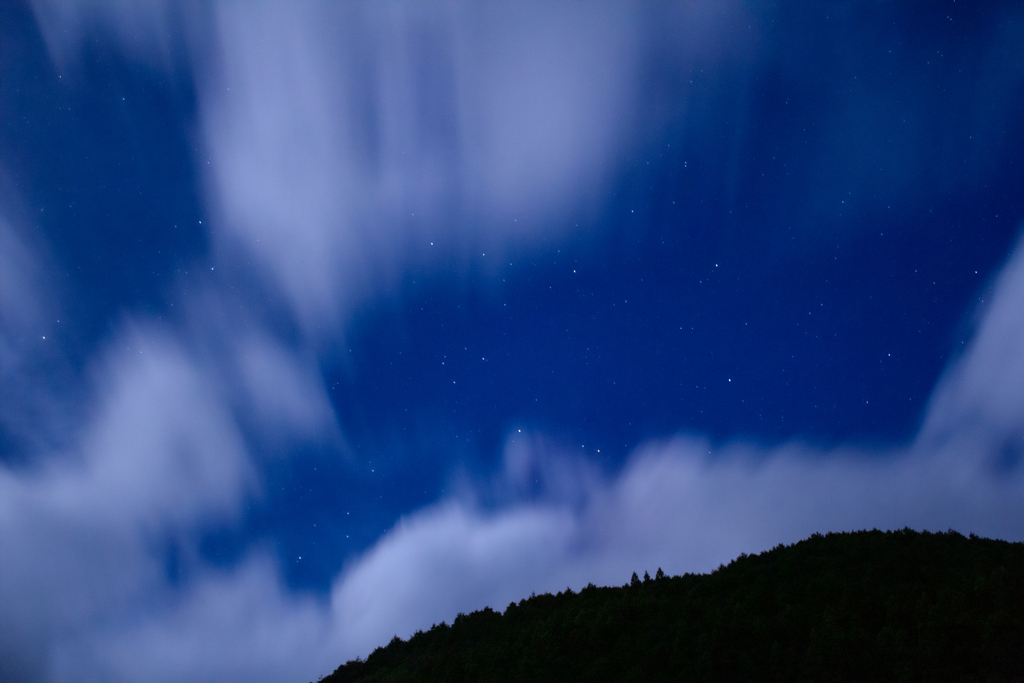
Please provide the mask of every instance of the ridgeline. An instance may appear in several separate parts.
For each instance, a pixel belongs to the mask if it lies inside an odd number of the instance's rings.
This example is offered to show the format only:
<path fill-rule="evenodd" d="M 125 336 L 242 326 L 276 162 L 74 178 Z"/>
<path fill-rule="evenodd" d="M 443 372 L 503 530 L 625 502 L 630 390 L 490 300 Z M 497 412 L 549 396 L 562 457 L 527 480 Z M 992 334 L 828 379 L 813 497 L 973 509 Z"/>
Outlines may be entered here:
<path fill-rule="evenodd" d="M 594 587 L 536 596 L 509 605 L 504 614 L 486 608 L 414 635 L 407 642 L 396 638 L 367 657 L 341 666 L 321 683 L 377 682 L 706 681 L 987 681 L 1024 682 L 1024 545 L 960 534 L 906 531 L 816 534 L 806 540 L 756 555 L 743 555 L 708 575 L 636 577 L 623 587 Z"/>

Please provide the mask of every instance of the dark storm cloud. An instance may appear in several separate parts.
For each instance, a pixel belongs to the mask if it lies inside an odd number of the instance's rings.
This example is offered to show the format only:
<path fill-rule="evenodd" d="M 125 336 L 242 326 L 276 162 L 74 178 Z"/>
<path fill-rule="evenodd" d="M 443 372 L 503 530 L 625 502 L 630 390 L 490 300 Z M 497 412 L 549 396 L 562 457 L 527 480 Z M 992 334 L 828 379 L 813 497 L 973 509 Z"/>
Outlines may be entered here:
<path fill-rule="evenodd" d="M 252 538 L 233 562 L 216 565 L 201 550 L 206 530 L 240 523 L 249 504 L 269 495 L 266 463 L 298 445 L 325 444 L 350 458 L 319 368 L 326 350 L 344 347 L 353 310 L 390 291 L 407 271 L 467 270 L 476 253 L 519 257 L 542 243 L 586 235 L 624 172 L 649 146 L 685 141 L 706 163 L 686 191 L 696 212 L 703 182 L 724 188 L 728 212 L 780 194 L 757 174 L 746 145 L 758 103 L 797 89 L 807 98 L 792 117 L 775 120 L 782 148 L 755 150 L 757 158 L 785 157 L 799 191 L 786 193 L 804 230 L 842 234 L 841 207 L 855 194 L 907 194 L 912 205 L 933 181 L 970 194 L 999 172 L 1024 65 L 1014 40 L 1020 12 L 974 29 L 982 40 L 975 80 L 963 77 L 948 119 L 931 117 L 930 46 L 884 28 L 874 56 L 842 55 L 842 30 L 869 31 L 872 18 L 847 17 L 834 30 L 801 30 L 801 17 L 759 15 L 747 5 L 680 3 L 651 9 L 629 4 L 590 5 L 218 4 L 192 13 L 172 3 L 74 4 L 38 2 L 35 9 L 55 65 L 72 70 L 84 41 L 99 34 L 119 42 L 128 58 L 173 71 L 184 49 L 197 86 L 197 166 L 210 219 L 209 265 L 168 287 L 166 318 L 129 307 L 82 373 L 82 425 L 60 444 L 23 446 L 33 467 L 0 467 L 0 678 L 7 680 L 309 680 L 389 639 L 486 604 L 500 607 L 532 591 L 623 581 L 633 570 L 704 571 L 733 556 L 822 531 L 869 527 L 953 528 L 1017 540 L 1024 538 L 1019 509 L 1024 489 L 1020 463 L 1024 375 L 1024 251 L 1016 250 L 994 283 L 969 347 L 949 366 L 911 444 L 879 449 L 680 436 L 642 443 L 619 471 L 604 472 L 596 458 L 518 430 L 507 437 L 503 466 L 491 479 L 467 473 L 448 496 L 404 515 L 396 527 L 336 573 L 329 596 L 311 597 L 288 588 L 274 542 Z M 23 420 L 17 406 L 39 405 L 32 429 L 50 428 L 59 390 L 25 380 L 49 358 L 39 344 L 59 291 L 45 249 L 24 237 L 32 224 L 12 212 L 0 217 L 0 353 L 4 423 Z M 926 63 L 892 88 L 863 83 L 849 64 L 867 59 L 870 73 L 885 75 L 888 42 Z M 813 42 L 835 73 L 812 70 L 792 37 Z M 822 79 L 848 78 L 846 88 L 811 87 Z M 797 159 L 796 144 L 814 151 Z"/>

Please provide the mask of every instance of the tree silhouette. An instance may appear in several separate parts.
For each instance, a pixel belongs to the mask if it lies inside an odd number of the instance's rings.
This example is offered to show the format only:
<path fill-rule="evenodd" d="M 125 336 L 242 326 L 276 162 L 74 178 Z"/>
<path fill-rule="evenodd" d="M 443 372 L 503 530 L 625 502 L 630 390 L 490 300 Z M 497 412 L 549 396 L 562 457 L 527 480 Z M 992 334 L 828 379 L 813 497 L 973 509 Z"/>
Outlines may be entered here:
<path fill-rule="evenodd" d="M 579 592 L 537 595 L 509 605 L 503 614 L 486 608 L 416 634 L 406 642 L 396 638 L 363 660 L 350 661 L 322 680 L 326 683 L 404 681 L 693 681 L 987 681 L 1009 683 L 1024 680 L 1024 544 L 961 536 L 955 532 L 932 534 L 908 530 L 820 535 L 756 555 L 743 555 L 710 574 L 667 577 L 659 567 L 653 582 L 645 571 L 643 583 L 634 571 L 627 587 L 603 588 L 589 584 Z"/>

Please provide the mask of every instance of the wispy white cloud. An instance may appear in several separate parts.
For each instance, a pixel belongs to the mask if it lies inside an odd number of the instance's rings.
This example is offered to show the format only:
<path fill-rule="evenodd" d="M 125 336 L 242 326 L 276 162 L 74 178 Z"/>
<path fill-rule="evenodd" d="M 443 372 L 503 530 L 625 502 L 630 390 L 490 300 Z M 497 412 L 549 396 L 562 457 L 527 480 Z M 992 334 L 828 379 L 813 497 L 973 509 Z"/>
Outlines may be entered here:
<path fill-rule="evenodd" d="M 0 621 L 0 655 L 4 678 L 40 680 L 49 656 L 48 647 L 63 634 L 127 614 L 159 599 L 167 587 L 159 551 L 163 538 L 172 537 L 190 545 L 196 527 L 236 517 L 243 495 L 257 483 L 239 432 L 219 396 L 221 390 L 190 362 L 178 344 L 156 330 L 139 330 L 121 336 L 98 372 L 97 400 L 90 423 L 77 448 L 18 471 L 0 468 L 0 598 L 5 606 Z M 24 647 L 25 634 L 32 634 L 30 647 Z"/>
<path fill-rule="evenodd" d="M 468 5 L 365 4 L 343 5 L 268 3 L 255 8 L 224 3 L 215 14 L 220 51 L 212 69 L 206 74 L 202 113 L 212 197 L 219 208 L 223 243 L 239 245 L 257 257 L 288 295 L 308 328 L 333 327 L 338 310 L 393 278 L 409 265 L 473 253 L 482 244 L 487 250 L 536 238 L 540 216 L 549 234 L 607 181 L 630 119 L 638 62 L 639 18 L 628 4 L 550 6 L 546 4 Z"/>
<path fill-rule="evenodd" d="M 307 625 L 316 605 L 282 592 L 267 555 L 258 555 L 231 574 L 219 574 L 203 564 L 197 545 L 204 530 L 237 524 L 248 500 L 261 496 L 260 457 L 250 451 L 246 438 L 252 432 L 270 448 L 300 441 L 338 441 L 338 430 L 320 379 L 302 356 L 288 352 L 257 329 L 218 348 L 163 325 L 128 321 L 90 371 L 92 405 L 83 409 L 85 428 L 75 441 L 59 452 L 38 453 L 23 467 L 0 466 L 0 661 L 0 681 L 110 680 L 111 672 L 134 678 L 171 659 L 166 670 L 179 680 L 281 680 L 273 672 L 295 674 L 315 660 L 296 661 L 292 640 L 259 645 L 260 656 L 250 650 L 260 640 L 283 636 L 293 612 L 304 603 L 293 629 L 306 649 L 313 647 Z M 195 629 L 220 608 L 223 618 L 247 625 L 236 639 L 217 641 Z M 199 318 L 218 318 L 207 297 L 186 298 Z M 171 579 L 166 563 L 172 548 L 181 579 Z M 220 653 L 207 662 L 200 646 Z M 193 324 L 201 330 L 215 326 L 201 321 Z M 155 656 L 158 644 L 166 657 Z M 330 624 L 321 616 L 319 628 Z"/>
<path fill-rule="evenodd" d="M 264 438 L 280 437 L 286 440 L 318 440 L 324 438 L 340 438 L 339 431 L 323 381 L 312 359 L 303 358 L 267 337 L 251 337 L 238 341 L 237 361 L 244 397 L 245 411 L 259 428 Z"/>
<path fill-rule="evenodd" d="M 24 335 L 30 330 L 39 329 L 42 316 L 40 297 L 43 293 L 40 283 L 40 267 L 37 256 L 4 217 L 0 217 L 0 299 L 0 320 L 4 334 L 0 360 L 5 368 L 18 354 L 11 347 L 14 335 Z"/>
<path fill-rule="evenodd" d="M 152 0 L 141 2 L 130 0 L 86 0 L 82 2 L 64 2 L 60 0 L 31 0 L 31 4 L 51 58 L 56 67 L 61 70 L 77 68 L 80 48 L 92 36 L 98 34 L 112 37 L 132 59 L 161 68 L 172 68 L 172 44 L 178 30 L 184 27 L 176 22 L 185 12 L 179 13 L 186 4 L 165 0 Z M 198 16 L 202 8 L 196 3 L 189 10 Z"/>
<path fill-rule="evenodd" d="M 256 553 L 229 574 L 208 571 L 194 581 L 188 592 L 154 611 L 134 619 L 124 619 L 78 631 L 57 644 L 52 655 L 51 678 L 56 681 L 99 683 L 114 680 L 159 680 L 230 683 L 252 681 L 314 681 L 335 666 L 328 640 L 330 623 L 322 606 L 312 599 L 285 592 L 273 561 L 266 554 Z"/>
<path fill-rule="evenodd" d="M 60 442 L 69 431 L 74 420 L 68 416 L 68 401 L 53 391 L 54 380 L 67 378 L 67 366 L 61 350 L 62 327 L 57 292 L 48 284 L 54 281 L 52 267 L 45 255 L 6 216 L 0 215 L 0 386 L 4 387 L 0 401 L 0 427 L 27 448 L 44 449 Z M 36 428 L 44 423 L 47 428 L 42 432 Z M 10 192 L 3 192 L 4 199 L 10 199 Z M 0 181 L 6 180 L 0 168 Z"/>
<path fill-rule="evenodd" d="M 922 449 L 964 450 L 964 441 L 996 459 L 989 464 L 993 466 L 1018 464 L 1024 452 L 1024 328 L 1021 322 L 1021 312 L 1024 308 L 1024 247 L 1020 243 L 992 284 L 978 313 L 978 328 L 969 349 L 959 361 L 949 366 L 932 397 L 918 441 Z"/>
<path fill-rule="evenodd" d="M 270 2 L 251 7 L 225 2 L 199 8 L 167 1 L 71 4 L 38 0 L 33 5 L 54 61 L 72 65 L 83 41 L 93 34 L 113 36 L 133 58 L 171 68 L 173 45 L 188 46 L 199 93 L 200 148 L 195 162 L 205 181 L 219 257 L 250 263 L 283 292 L 308 334 L 316 339 L 335 332 L 353 305 L 392 283 L 407 267 L 425 265 L 461 270 L 485 252 L 496 265 L 505 252 L 588 227 L 625 158 L 647 142 L 636 121 L 647 112 L 640 92 L 651 55 L 670 58 L 679 66 L 716 63 L 736 39 L 734 27 L 744 13 L 739 3 L 718 3 L 713 12 L 698 1 L 645 9 L 627 2 L 472 4 Z"/>
<path fill-rule="evenodd" d="M 0 377 L 8 397 L 0 402 L 0 424 L 13 431 L 24 431 L 17 428 L 23 417 L 24 406 L 9 397 L 12 393 L 24 400 L 28 393 L 24 376 L 33 374 L 25 370 L 31 359 L 31 345 L 41 345 L 45 325 L 41 297 L 46 295 L 40 285 L 40 266 L 36 255 L 5 219 L 0 215 Z"/>

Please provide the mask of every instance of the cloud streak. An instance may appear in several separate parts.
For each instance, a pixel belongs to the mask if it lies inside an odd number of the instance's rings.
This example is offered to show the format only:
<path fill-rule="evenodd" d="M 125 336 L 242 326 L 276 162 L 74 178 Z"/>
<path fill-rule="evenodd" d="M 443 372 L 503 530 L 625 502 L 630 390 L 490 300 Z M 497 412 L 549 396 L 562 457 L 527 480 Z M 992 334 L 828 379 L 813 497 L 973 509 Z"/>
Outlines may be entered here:
<path fill-rule="evenodd" d="M 154 551 L 166 537 L 185 540 L 196 526 L 236 516 L 244 493 L 256 484 L 239 430 L 217 397 L 219 393 L 186 357 L 178 344 L 158 331 L 139 330 L 119 338 L 100 372 L 99 401 L 77 448 L 20 471 L 0 469 L 0 591 L 5 607 L 0 628 L 0 653 L 4 679 L 39 679 L 47 664 L 49 645 L 62 634 L 145 606 L 167 589 L 160 554 Z"/>
<path fill-rule="evenodd" d="M 627 5 L 602 5 L 597 11 L 533 4 L 442 6 L 357 4 L 336 6 L 267 3 L 255 9 L 224 3 L 214 12 L 219 56 L 205 78 L 202 118 L 209 163 L 211 195 L 220 211 L 222 246 L 237 246 L 254 255 L 286 293 L 307 329 L 338 322 L 336 312 L 394 280 L 404 267 L 435 261 L 465 242 L 471 252 L 537 239 L 541 217 L 549 230 L 606 183 L 631 115 L 632 87 L 638 67 L 639 16 Z"/>

